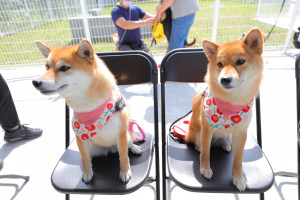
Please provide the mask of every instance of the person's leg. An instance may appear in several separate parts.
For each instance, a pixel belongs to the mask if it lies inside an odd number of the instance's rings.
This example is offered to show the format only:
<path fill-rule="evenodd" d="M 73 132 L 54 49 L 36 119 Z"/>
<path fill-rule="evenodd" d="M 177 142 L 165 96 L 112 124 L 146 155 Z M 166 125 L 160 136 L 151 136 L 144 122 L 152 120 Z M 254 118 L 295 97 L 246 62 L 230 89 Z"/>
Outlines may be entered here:
<path fill-rule="evenodd" d="M 43 130 L 38 128 L 30 128 L 21 124 L 18 116 L 16 108 L 9 89 L 7 84 L 1 74 L 0 75 L 0 124 L 5 131 L 5 133 L 4 140 L 7 142 L 11 142 L 16 141 L 22 139 L 28 139 L 37 137 L 41 135 Z"/>
<path fill-rule="evenodd" d="M 1 74 L 0 75 L 0 124 L 4 130 L 12 129 L 13 128 L 20 124 L 20 123 L 16 108 L 9 89 L 7 84 Z"/>
<path fill-rule="evenodd" d="M 126 44 L 120 44 L 119 47 L 119 51 L 129 51 L 133 49 L 128 45 Z"/>
<path fill-rule="evenodd" d="M 147 52 L 149 52 L 148 48 L 146 44 L 147 43 L 143 43 L 145 42 L 141 40 L 141 44 L 142 42 L 141 47 L 142 47 L 141 50 Z"/>
<path fill-rule="evenodd" d="M 172 19 L 172 24 L 170 42 L 170 48 L 169 46 L 170 51 L 177 48 L 184 48 L 184 41 L 186 41 L 191 26 L 192 26 L 195 16 L 195 14 L 191 14 L 186 16 L 174 19 Z"/>

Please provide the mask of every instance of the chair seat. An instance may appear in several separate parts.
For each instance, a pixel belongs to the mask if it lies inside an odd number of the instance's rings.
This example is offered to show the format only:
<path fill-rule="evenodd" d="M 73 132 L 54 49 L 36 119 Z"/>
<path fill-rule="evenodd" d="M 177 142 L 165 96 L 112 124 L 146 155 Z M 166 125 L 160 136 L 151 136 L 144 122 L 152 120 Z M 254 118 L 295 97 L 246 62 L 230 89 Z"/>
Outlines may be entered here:
<path fill-rule="evenodd" d="M 54 188 L 60 192 L 69 194 L 76 193 L 80 194 L 84 193 L 95 194 L 126 194 L 134 191 L 141 187 L 147 180 L 151 166 L 153 150 L 153 134 L 146 134 L 146 138 L 144 142 L 135 143 L 141 147 L 142 151 L 142 155 L 134 155 L 129 150 L 130 167 L 131 165 L 132 176 L 128 183 L 124 184 L 119 178 L 120 169 L 119 154 L 110 154 L 107 156 L 94 157 L 92 161 L 94 177 L 88 185 L 82 181 L 82 170 L 81 157 L 75 140 L 73 141 L 63 154 L 52 174 L 51 180 Z"/>
<path fill-rule="evenodd" d="M 213 176 L 211 180 L 206 180 L 200 173 L 200 152 L 196 151 L 192 144 L 184 144 L 176 142 L 168 135 L 168 159 L 167 159 L 169 170 L 169 174 L 172 180 L 179 186 L 186 190 L 198 192 L 215 192 L 224 193 L 231 192 L 237 193 L 240 191 L 232 184 L 232 170 L 233 152 L 225 152 L 222 148 L 216 147 L 211 147 L 211 167 L 213 171 Z M 244 175 L 247 181 L 247 186 L 244 193 L 260 193 L 268 190 L 273 185 L 274 179 L 274 173 L 267 159 L 255 140 L 250 134 L 248 137 L 244 151 L 243 164 L 243 169 Z"/>

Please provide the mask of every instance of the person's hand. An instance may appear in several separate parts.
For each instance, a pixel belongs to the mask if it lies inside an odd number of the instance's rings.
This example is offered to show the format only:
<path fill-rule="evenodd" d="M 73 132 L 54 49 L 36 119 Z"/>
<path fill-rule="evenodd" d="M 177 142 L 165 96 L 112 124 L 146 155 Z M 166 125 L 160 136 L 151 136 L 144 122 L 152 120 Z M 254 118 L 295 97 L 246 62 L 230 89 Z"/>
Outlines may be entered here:
<path fill-rule="evenodd" d="M 155 19 L 154 18 L 150 18 L 145 20 L 144 21 L 144 26 L 151 27 L 154 25 Z"/>
<path fill-rule="evenodd" d="M 161 13 L 157 12 L 155 17 L 155 21 L 160 22 L 161 17 Z"/>

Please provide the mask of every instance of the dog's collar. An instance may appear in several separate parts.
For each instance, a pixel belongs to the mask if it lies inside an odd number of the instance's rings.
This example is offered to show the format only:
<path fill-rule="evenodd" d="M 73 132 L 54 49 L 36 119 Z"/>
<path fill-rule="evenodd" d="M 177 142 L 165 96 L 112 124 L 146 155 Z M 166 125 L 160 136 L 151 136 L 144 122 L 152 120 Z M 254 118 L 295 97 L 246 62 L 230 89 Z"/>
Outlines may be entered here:
<path fill-rule="evenodd" d="M 215 129 L 226 129 L 236 125 L 246 118 L 249 112 L 253 105 L 254 101 L 254 99 L 251 100 L 248 104 L 240 106 L 235 106 L 229 103 L 218 99 L 217 102 L 215 97 L 213 97 L 212 92 L 208 89 L 203 92 L 204 98 L 204 109 L 205 115 L 211 127 Z M 219 104 L 221 105 L 219 108 Z"/>

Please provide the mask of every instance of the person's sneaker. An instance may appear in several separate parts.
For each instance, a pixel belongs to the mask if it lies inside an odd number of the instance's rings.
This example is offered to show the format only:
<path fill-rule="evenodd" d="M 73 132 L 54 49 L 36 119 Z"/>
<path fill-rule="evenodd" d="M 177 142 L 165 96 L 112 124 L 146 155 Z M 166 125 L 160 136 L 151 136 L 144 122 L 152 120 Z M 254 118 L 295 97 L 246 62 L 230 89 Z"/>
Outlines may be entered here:
<path fill-rule="evenodd" d="M 20 124 L 18 129 L 13 131 L 9 131 L 7 129 L 5 132 L 4 141 L 9 142 L 11 142 L 23 139 L 29 139 L 38 137 L 42 134 L 43 130 L 38 128 L 31 128 Z"/>

